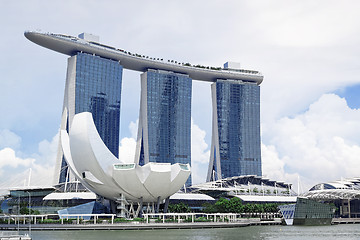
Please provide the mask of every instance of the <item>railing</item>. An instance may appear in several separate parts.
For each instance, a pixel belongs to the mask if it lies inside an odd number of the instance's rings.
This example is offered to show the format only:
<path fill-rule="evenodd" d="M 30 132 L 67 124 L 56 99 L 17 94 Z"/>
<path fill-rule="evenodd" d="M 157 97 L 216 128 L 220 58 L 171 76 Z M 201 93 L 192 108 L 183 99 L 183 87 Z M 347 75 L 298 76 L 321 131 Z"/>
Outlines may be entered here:
<path fill-rule="evenodd" d="M 187 62 L 186 63 L 178 61 L 173 60 L 169 60 L 165 61 L 163 58 L 159 58 L 151 57 L 136 53 L 133 53 L 122 49 L 118 49 L 114 47 L 106 45 L 96 42 L 85 40 L 80 43 L 85 43 L 99 47 L 101 47 L 105 49 L 114 50 L 123 54 L 142 59 L 146 60 L 150 60 L 158 62 L 165 63 L 173 65 L 181 65 L 179 66 L 194 68 L 199 69 L 216 71 L 235 72 L 247 74 L 260 75 L 262 74 L 259 71 L 242 69 L 226 69 L 221 67 L 205 66 L 197 64 L 198 65 L 194 65 Z M 61 34 L 47 33 L 48 35 L 65 39 L 76 40 L 74 41 L 82 40 L 84 39 L 82 39 L 72 36 Z"/>
<path fill-rule="evenodd" d="M 247 218 L 257 218 L 261 220 L 272 220 L 275 218 L 280 218 L 282 214 L 278 213 L 147 213 L 143 214 L 144 220 L 147 224 L 152 219 L 164 223 L 169 220 L 173 222 L 181 223 L 185 220 L 190 222 L 190 217 L 192 223 L 199 221 L 200 216 L 201 221 L 214 222 L 236 222 L 242 219 Z M 198 217 L 198 219 L 195 218 Z"/>
<path fill-rule="evenodd" d="M 143 221 L 130 220 L 126 220 L 121 223 L 139 223 L 141 222 L 149 224 L 154 222 L 159 223 L 163 223 L 170 222 L 175 223 L 192 222 L 190 223 L 199 222 L 237 222 L 242 221 L 245 219 L 269 220 L 270 221 L 276 218 L 281 218 L 281 213 L 143 213 Z M 59 215 L 55 214 L 48 215 L 6 215 L 0 216 L 0 219 L 6 219 L 9 224 L 26 224 L 26 220 L 30 220 L 37 224 L 37 220 L 49 219 L 49 217 L 59 217 L 60 219 L 53 224 L 64 224 L 65 220 L 69 224 L 68 220 L 73 220 L 72 224 L 77 224 L 86 223 L 82 220 L 86 217 L 93 217 L 93 219 L 85 222 L 88 223 L 98 224 L 99 217 L 109 218 L 109 221 L 106 223 L 113 224 L 118 222 L 115 220 L 116 214 L 63 214 Z"/>
<path fill-rule="evenodd" d="M 114 224 L 114 219 L 116 215 L 114 214 L 61 214 L 59 216 L 61 220 L 61 224 L 65 223 L 62 221 L 66 218 L 67 220 L 71 219 L 76 218 L 77 224 L 81 223 L 80 222 L 80 219 L 83 219 L 85 217 L 93 217 L 94 224 L 96 224 L 99 217 L 111 217 L 111 224 Z"/>

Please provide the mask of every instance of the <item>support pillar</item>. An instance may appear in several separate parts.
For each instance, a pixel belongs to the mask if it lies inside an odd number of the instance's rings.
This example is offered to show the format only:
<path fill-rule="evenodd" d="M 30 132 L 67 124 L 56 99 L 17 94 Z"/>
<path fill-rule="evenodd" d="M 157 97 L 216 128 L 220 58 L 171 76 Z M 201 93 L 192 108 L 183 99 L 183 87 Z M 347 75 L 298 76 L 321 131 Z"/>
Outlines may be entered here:
<path fill-rule="evenodd" d="M 155 213 L 159 213 L 160 203 L 160 196 L 158 196 L 157 200 Z"/>
<path fill-rule="evenodd" d="M 164 207 L 164 211 L 162 212 L 166 213 L 168 209 L 169 204 L 169 200 L 170 196 L 166 198 Z"/>
<path fill-rule="evenodd" d="M 143 213 L 143 209 L 142 211 L 143 205 L 143 197 L 142 197 L 138 200 L 140 200 L 138 203 L 138 207 L 136 212 L 135 214 L 136 216 L 134 217 L 142 217 Z"/>

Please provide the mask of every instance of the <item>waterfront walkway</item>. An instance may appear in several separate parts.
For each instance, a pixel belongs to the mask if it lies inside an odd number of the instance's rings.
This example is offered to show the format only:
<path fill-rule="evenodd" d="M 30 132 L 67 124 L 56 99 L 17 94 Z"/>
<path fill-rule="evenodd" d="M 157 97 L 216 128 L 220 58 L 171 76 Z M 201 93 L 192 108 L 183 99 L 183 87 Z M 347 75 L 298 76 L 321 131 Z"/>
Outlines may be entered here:
<path fill-rule="evenodd" d="M 360 224 L 360 218 L 335 218 L 332 220 L 332 224 Z"/>
<path fill-rule="evenodd" d="M 32 224 L 31 226 L 28 224 L 0 224 L 0 230 L 13 230 L 28 231 L 30 227 L 32 231 L 39 231 L 70 230 L 143 230 L 166 229 L 193 229 L 216 228 L 233 228 L 250 226 L 255 225 L 277 225 L 281 224 L 281 219 L 279 218 L 267 221 L 261 221 L 260 218 L 253 218 L 249 219 L 242 219 L 235 222 L 193 222 L 171 223 L 146 223 L 138 222 L 116 223 L 112 224 L 108 223 L 95 224 L 91 223 L 75 224 Z"/>

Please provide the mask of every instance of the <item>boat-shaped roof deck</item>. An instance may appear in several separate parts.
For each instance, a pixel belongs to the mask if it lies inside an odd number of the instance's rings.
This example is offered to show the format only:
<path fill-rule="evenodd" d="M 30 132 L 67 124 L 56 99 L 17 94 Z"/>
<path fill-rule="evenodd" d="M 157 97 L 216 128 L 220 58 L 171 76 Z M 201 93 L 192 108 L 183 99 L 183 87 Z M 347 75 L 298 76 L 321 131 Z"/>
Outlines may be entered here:
<path fill-rule="evenodd" d="M 239 69 L 227 69 L 216 67 L 210 67 L 198 65 L 192 65 L 189 63 L 182 63 L 172 60 L 165 60 L 157 58 L 152 58 L 147 56 L 129 52 L 124 50 L 109 46 L 93 41 L 86 40 L 76 37 L 62 34 L 44 33 L 36 31 L 26 31 L 24 34 L 26 38 L 35 43 L 46 48 L 71 56 L 72 56 L 79 52 L 83 52 L 93 54 L 101 57 L 119 61 L 124 68 L 137 71 L 144 72 L 150 69 L 157 69 L 175 72 L 189 75 L 189 77 L 196 80 L 214 82 L 218 79 L 227 79 L 240 80 L 244 82 L 254 83 L 259 85 L 263 79 L 263 75 L 258 71 Z"/>

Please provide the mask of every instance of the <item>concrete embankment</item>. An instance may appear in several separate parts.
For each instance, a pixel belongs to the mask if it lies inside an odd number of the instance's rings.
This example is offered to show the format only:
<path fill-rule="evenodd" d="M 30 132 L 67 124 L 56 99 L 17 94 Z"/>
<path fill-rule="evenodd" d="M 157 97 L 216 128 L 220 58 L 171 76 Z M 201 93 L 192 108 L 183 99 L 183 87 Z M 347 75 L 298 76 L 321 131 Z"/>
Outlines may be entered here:
<path fill-rule="evenodd" d="M 134 222 L 130 223 L 98 224 L 31 224 L 31 230 L 35 231 L 74 230 L 142 230 L 165 229 L 193 229 L 216 228 L 233 228 L 250 226 L 255 225 L 277 225 L 281 224 L 281 219 L 276 219 L 268 221 L 260 221 L 260 219 L 246 219 L 235 222 L 213 222 L 175 223 L 138 223 Z M 28 231 L 30 226 L 29 224 L 0 224 L 0 230 L 21 230 Z"/>

